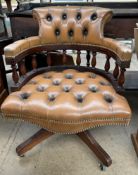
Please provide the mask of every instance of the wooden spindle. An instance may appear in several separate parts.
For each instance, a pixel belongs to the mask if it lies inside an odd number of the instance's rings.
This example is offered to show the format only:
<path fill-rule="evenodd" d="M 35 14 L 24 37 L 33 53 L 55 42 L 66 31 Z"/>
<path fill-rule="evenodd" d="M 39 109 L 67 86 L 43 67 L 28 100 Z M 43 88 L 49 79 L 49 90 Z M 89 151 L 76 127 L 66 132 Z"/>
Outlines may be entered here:
<path fill-rule="evenodd" d="M 50 65 L 51 67 L 52 63 L 51 57 L 49 52 L 47 55 L 47 63 L 49 67 Z"/>
<path fill-rule="evenodd" d="M 77 56 L 76 63 L 79 67 L 81 63 L 80 53 L 81 54 L 80 50 L 77 51 Z"/>
<path fill-rule="evenodd" d="M 106 59 L 105 67 L 104 67 L 106 72 L 108 72 L 110 68 L 110 55 L 109 57 L 107 54 Z"/>
<path fill-rule="evenodd" d="M 63 64 L 65 65 L 67 63 L 66 50 L 63 50 Z"/>
<path fill-rule="evenodd" d="M 26 73 L 27 72 L 25 64 L 25 60 L 21 60 L 23 61 L 20 63 L 19 69 L 22 76 L 24 76 Z"/>
<path fill-rule="evenodd" d="M 125 68 L 121 68 L 120 74 L 118 80 L 119 87 L 120 85 L 122 87 L 125 81 L 125 75 L 124 74 L 126 70 Z"/>
<path fill-rule="evenodd" d="M 34 55 L 36 54 L 32 55 L 32 68 L 35 69 L 37 68 L 37 64 L 36 55 Z"/>
<path fill-rule="evenodd" d="M 92 52 L 92 57 L 91 66 L 95 68 L 96 64 L 96 52 Z"/>
<path fill-rule="evenodd" d="M 11 65 L 12 71 L 12 77 L 15 84 L 17 84 L 19 80 L 19 76 L 17 72 L 17 69 L 15 61 L 14 63 L 13 61 Z"/>
<path fill-rule="evenodd" d="M 117 79 L 119 74 L 119 67 L 117 63 L 115 63 L 115 68 L 113 72 L 113 75 L 115 79 Z"/>
<path fill-rule="evenodd" d="M 88 68 L 90 65 L 90 51 L 88 49 L 87 51 L 86 57 L 87 61 L 87 64 L 86 64 Z"/>

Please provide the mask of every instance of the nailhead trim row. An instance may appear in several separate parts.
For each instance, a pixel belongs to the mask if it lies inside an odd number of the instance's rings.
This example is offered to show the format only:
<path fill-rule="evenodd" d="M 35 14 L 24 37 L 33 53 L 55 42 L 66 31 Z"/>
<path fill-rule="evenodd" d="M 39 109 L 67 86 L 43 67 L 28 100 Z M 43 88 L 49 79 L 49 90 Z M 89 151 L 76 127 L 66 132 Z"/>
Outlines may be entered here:
<path fill-rule="evenodd" d="M 49 131 L 50 132 L 52 132 L 58 134 L 71 134 L 83 132 L 83 131 L 97 127 L 105 126 L 105 125 L 109 126 L 114 125 L 121 125 L 128 126 L 130 121 L 130 120 L 129 118 L 127 122 L 127 118 L 124 122 L 126 123 L 119 123 L 121 122 L 117 123 L 118 122 L 114 123 L 108 123 L 95 125 L 85 128 L 82 129 L 74 132 L 68 131 L 70 132 L 61 132 L 55 131 L 51 129 L 47 128 L 43 125 L 43 126 L 38 124 L 35 122 L 31 121 L 31 123 L 36 125 L 40 127 L 42 127 Z M 17 117 L 16 119 L 14 115 L 14 119 L 30 123 L 29 119 L 27 122 L 27 119 L 20 118 L 16 116 Z M 14 120 L 11 118 L 9 118 L 9 115 L 4 115 L 2 112 L 1 114 L 3 118 L 6 118 L 10 120 Z M 119 120 L 122 121 L 124 120 Z"/>
<path fill-rule="evenodd" d="M 34 118 L 40 120 L 46 120 L 46 121 L 51 123 L 51 122 L 55 123 L 68 124 L 75 124 L 73 125 L 78 124 L 83 124 L 85 121 L 86 123 L 89 122 L 106 121 L 111 121 L 115 122 L 113 121 L 119 121 L 117 120 L 121 121 L 125 121 L 124 122 L 126 121 L 129 122 L 130 120 L 130 118 L 122 117 L 124 118 L 111 117 L 113 118 L 107 117 L 109 118 L 101 118 L 97 116 L 98 117 L 93 119 L 81 120 L 76 122 L 76 121 L 57 120 L 53 120 L 47 119 L 43 117 L 38 116 L 37 114 L 33 114 L 33 118 L 31 115 L 29 116 L 28 114 L 28 118 L 34 119 Z M 2 112 L 0 113 L 4 118 L 5 116 L 9 118 L 10 117 L 22 118 L 24 116 L 21 114 L 6 114 Z"/>

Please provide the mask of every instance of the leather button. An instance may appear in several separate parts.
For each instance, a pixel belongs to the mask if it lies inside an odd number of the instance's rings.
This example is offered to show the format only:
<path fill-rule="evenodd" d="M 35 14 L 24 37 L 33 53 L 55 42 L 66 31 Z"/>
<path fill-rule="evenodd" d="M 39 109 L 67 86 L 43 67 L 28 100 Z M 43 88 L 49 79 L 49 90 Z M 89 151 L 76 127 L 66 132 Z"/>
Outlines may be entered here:
<path fill-rule="evenodd" d="M 47 14 L 46 18 L 48 22 L 49 20 L 49 22 L 52 21 L 52 17 L 51 14 Z"/>
<path fill-rule="evenodd" d="M 67 74 L 66 73 L 65 78 L 70 79 L 74 78 L 73 77 L 73 75 L 71 74 Z"/>
<path fill-rule="evenodd" d="M 65 13 L 62 14 L 62 19 L 65 20 L 67 19 L 67 14 Z"/>
<path fill-rule="evenodd" d="M 71 28 L 68 32 L 68 34 L 71 38 L 74 34 L 74 32 Z"/>
<path fill-rule="evenodd" d="M 44 92 L 45 88 L 46 87 L 39 85 L 41 86 L 39 86 L 35 89 L 40 92 Z"/>
<path fill-rule="evenodd" d="M 48 96 L 49 101 L 54 101 L 56 97 L 56 94 L 52 93 L 49 93 Z"/>
<path fill-rule="evenodd" d="M 69 85 L 64 85 L 63 88 L 64 92 L 69 92 L 71 88 L 71 86 Z"/>
<path fill-rule="evenodd" d="M 84 79 L 80 78 L 79 78 L 75 80 L 76 84 L 83 84 L 84 83 Z"/>
<path fill-rule="evenodd" d="M 80 103 L 84 102 L 83 101 L 83 94 L 79 93 L 76 95 L 77 102 L 78 101 Z"/>
<path fill-rule="evenodd" d="M 57 27 L 57 29 L 55 29 L 55 35 L 58 36 L 60 35 L 60 31 Z"/>
<path fill-rule="evenodd" d="M 30 95 L 30 94 L 26 92 L 21 94 L 20 95 L 23 100 L 24 100 L 28 99 Z"/>
<path fill-rule="evenodd" d="M 81 19 L 81 13 L 79 11 L 76 16 L 76 19 L 79 20 Z"/>
<path fill-rule="evenodd" d="M 91 15 L 91 20 L 93 21 L 97 19 L 97 13 L 96 12 Z"/>
<path fill-rule="evenodd" d="M 89 90 L 92 92 L 96 93 L 98 90 L 99 89 L 95 86 L 91 85 L 90 87 L 89 85 Z"/>
<path fill-rule="evenodd" d="M 106 102 L 111 103 L 113 102 L 113 97 L 109 94 L 104 94 L 104 98 Z"/>
<path fill-rule="evenodd" d="M 60 84 L 61 81 L 59 79 L 55 79 L 54 81 L 53 79 L 53 85 L 57 85 L 56 86 Z"/>
<path fill-rule="evenodd" d="M 88 29 L 86 28 L 84 28 L 82 32 L 83 36 L 87 36 L 88 34 Z"/>

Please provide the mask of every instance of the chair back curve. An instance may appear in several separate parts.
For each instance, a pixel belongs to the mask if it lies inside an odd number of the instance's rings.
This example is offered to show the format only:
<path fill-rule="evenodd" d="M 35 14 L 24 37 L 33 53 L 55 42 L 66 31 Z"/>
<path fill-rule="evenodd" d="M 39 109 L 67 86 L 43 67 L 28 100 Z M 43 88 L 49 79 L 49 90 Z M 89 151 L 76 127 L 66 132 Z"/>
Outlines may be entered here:
<path fill-rule="evenodd" d="M 97 7 L 79 6 L 55 6 L 51 7 L 44 7 L 33 9 L 33 17 L 38 21 L 39 25 L 39 32 L 38 36 L 32 36 L 15 42 L 5 47 L 4 52 L 6 60 L 6 63 L 11 64 L 13 75 L 13 79 L 16 85 L 20 79 L 16 70 L 17 64 L 22 66 L 19 67 L 22 76 L 26 74 L 24 63 L 25 56 L 32 55 L 32 68 L 34 69 L 38 68 L 35 57 L 35 53 L 42 52 L 46 55 L 46 62 L 49 67 L 52 66 L 52 61 L 51 57 L 49 53 L 54 50 L 55 52 L 60 50 L 63 54 L 63 65 L 67 65 L 68 58 L 66 54 L 68 50 L 75 50 L 77 54 L 76 55 L 76 65 L 79 66 L 81 65 L 81 55 L 82 51 L 86 50 L 87 67 L 92 66 L 93 69 L 97 67 L 96 62 L 96 56 L 98 52 L 103 53 L 106 57 L 106 62 L 104 68 L 104 74 L 108 73 L 110 69 L 110 58 L 113 58 L 115 62 L 115 67 L 113 73 L 115 80 L 117 80 L 120 87 L 124 85 L 125 78 L 124 74 L 126 70 L 130 65 L 131 58 L 132 54 L 132 50 L 115 39 L 104 37 L 104 27 L 107 22 L 112 18 L 112 10 L 104 8 Z M 103 57 L 100 58 L 103 59 Z"/>
<path fill-rule="evenodd" d="M 99 45 L 103 45 L 102 41 L 103 37 L 103 33 L 104 25 L 111 19 L 112 15 L 112 11 L 109 9 L 97 7 L 87 7 L 65 6 L 57 6 L 55 7 L 50 7 L 38 8 L 33 10 L 33 16 L 38 20 L 39 24 L 39 35 L 41 42 L 42 46 L 44 44 L 81 44 L 88 45 L 86 44 Z"/>

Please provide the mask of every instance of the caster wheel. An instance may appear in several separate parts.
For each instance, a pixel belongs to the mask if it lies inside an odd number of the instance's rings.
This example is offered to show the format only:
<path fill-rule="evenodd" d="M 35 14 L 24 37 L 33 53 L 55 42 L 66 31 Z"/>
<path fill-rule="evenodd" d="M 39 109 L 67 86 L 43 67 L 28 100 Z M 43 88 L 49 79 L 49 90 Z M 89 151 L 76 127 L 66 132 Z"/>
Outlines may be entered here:
<path fill-rule="evenodd" d="M 20 157 L 25 157 L 24 153 L 23 155 L 17 155 Z"/>
<path fill-rule="evenodd" d="M 106 166 L 103 164 L 101 162 L 99 166 L 101 171 L 105 171 L 106 170 Z"/>

